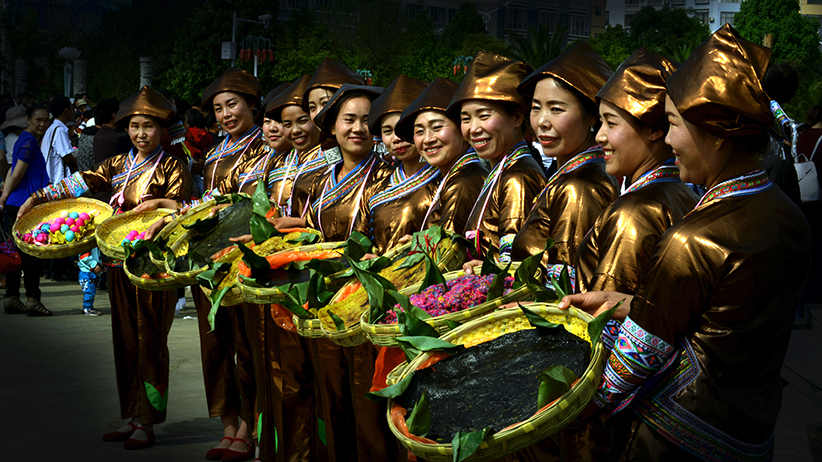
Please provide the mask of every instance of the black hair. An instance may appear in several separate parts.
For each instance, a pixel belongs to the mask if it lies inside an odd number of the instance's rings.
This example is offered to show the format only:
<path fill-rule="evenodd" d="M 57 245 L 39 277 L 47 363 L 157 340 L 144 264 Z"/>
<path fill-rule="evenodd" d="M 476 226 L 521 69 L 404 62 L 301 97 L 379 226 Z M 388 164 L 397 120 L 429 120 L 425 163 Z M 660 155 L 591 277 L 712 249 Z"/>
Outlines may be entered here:
<path fill-rule="evenodd" d="M 110 123 L 113 119 L 115 115 L 119 110 L 119 100 L 112 98 L 108 98 L 99 102 L 95 108 L 93 113 L 96 123 L 99 125 Z"/>
<path fill-rule="evenodd" d="M 72 106 L 71 101 L 66 97 L 62 95 L 55 95 L 49 103 L 48 110 L 53 117 L 58 117 L 68 108 Z"/>
<path fill-rule="evenodd" d="M 770 63 L 761 81 L 763 89 L 771 99 L 776 101 L 781 105 L 787 104 L 795 94 L 799 83 L 797 70 L 787 63 Z"/>
<path fill-rule="evenodd" d="M 204 129 L 208 128 L 206 124 L 207 120 L 198 109 L 190 109 L 185 112 L 185 117 L 189 126 Z"/>
<path fill-rule="evenodd" d="M 34 113 L 35 112 L 39 110 L 44 110 L 48 113 L 48 109 L 45 105 L 41 104 L 36 104 L 31 106 L 26 109 L 26 116 L 27 118 L 31 118 Z"/>

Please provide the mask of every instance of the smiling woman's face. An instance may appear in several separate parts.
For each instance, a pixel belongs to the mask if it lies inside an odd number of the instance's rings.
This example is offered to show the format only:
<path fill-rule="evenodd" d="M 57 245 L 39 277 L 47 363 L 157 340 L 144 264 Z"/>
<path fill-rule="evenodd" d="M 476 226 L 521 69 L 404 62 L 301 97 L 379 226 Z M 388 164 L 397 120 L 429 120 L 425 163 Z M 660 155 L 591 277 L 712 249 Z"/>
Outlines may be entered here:
<path fill-rule="evenodd" d="M 587 148 L 586 144 L 591 134 L 590 129 L 594 122 L 575 95 L 558 84 L 554 78 L 549 77 L 541 80 L 537 83 L 531 104 L 530 117 L 531 125 L 541 145 L 544 154 L 550 157 L 567 157 L 578 153 Z"/>
<path fill-rule="evenodd" d="M 228 133 L 232 140 L 236 140 L 250 129 L 254 125 L 252 107 L 249 106 L 243 96 L 237 93 L 231 92 L 223 92 L 218 94 L 214 97 L 213 104 L 216 119 L 224 131 Z"/>
<path fill-rule="evenodd" d="M 519 131 L 523 121 L 523 114 L 519 112 L 511 113 L 500 103 L 484 100 L 470 100 L 463 103 L 460 112 L 460 122 L 462 135 L 475 149 L 479 157 L 493 162 L 497 162 L 512 149 L 521 138 Z"/>
<path fill-rule="evenodd" d="M 371 107 L 371 102 L 367 97 L 359 96 L 350 99 L 342 104 L 334 125 L 331 130 L 331 134 L 335 137 L 340 148 L 343 154 L 352 157 L 358 158 L 367 155 L 373 147 L 373 139 L 369 131 L 367 118 Z"/>
<path fill-rule="evenodd" d="M 152 117 L 141 115 L 134 115 L 129 119 L 128 128 L 128 133 L 133 145 L 134 145 L 140 154 L 147 155 L 153 152 L 160 145 L 163 129 L 157 121 Z"/>

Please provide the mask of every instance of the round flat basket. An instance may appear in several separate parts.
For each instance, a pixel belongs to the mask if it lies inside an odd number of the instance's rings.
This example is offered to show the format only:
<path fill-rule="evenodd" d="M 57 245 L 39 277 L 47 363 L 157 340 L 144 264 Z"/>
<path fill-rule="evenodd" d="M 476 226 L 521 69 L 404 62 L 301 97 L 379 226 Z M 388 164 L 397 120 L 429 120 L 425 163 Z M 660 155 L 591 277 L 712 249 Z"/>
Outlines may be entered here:
<path fill-rule="evenodd" d="M 365 311 L 357 317 L 358 321 L 345 329 L 332 331 L 321 324 L 321 328 L 325 336 L 337 344 L 345 347 L 356 346 L 369 341 L 359 319 L 362 319 L 362 314 L 367 314 L 368 310 L 366 305 Z M 443 271 L 450 271 L 462 265 L 465 257 L 465 251 L 462 246 L 455 243 L 449 237 L 441 241 L 437 252 L 438 260 L 438 267 Z M 391 259 L 395 262 L 399 259 L 406 257 L 412 249 L 412 242 L 406 242 L 386 252 L 385 256 Z M 344 286 L 332 299 L 331 303 L 338 302 L 342 293 L 346 291 Z M 419 286 L 419 282 L 424 276 L 424 272 L 419 274 L 417 280 L 408 283 Z M 397 288 L 402 291 L 406 286 Z M 349 284 L 359 283 L 357 281 L 353 281 Z"/>
<path fill-rule="evenodd" d="M 320 319 L 306 319 L 300 318 L 295 315 L 293 317 L 293 321 L 300 336 L 308 338 L 321 338 L 325 337 L 320 327 Z"/>
<path fill-rule="evenodd" d="M 592 348 L 590 362 L 582 376 L 567 392 L 526 420 L 501 430 L 486 439 L 468 460 L 478 462 L 496 459 L 525 448 L 563 429 L 584 410 L 598 389 L 605 360 L 605 351 L 601 339 Z M 490 340 L 506 333 L 532 328 L 520 308 L 510 308 L 491 313 L 471 321 L 439 338 L 452 343 L 469 347 L 486 340 Z M 452 444 L 439 444 L 409 434 L 401 412 L 392 412 L 392 407 L 399 406 L 389 399 L 387 416 L 391 431 L 406 448 L 419 457 L 436 462 L 450 462 L 453 458 Z M 587 323 L 592 320 L 591 316 L 574 308 L 559 310 L 555 304 L 541 303 L 524 304 L 551 322 L 565 325 L 569 331 L 590 342 L 587 332 Z M 400 364 L 390 376 L 395 383 L 419 368 L 430 358 L 429 353 L 422 353 L 409 363 Z"/>
<path fill-rule="evenodd" d="M 170 246 L 186 233 L 187 229 L 182 225 L 188 225 L 192 224 L 199 219 L 204 218 L 208 215 L 215 204 L 215 200 L 209 200 L 190 209 L 184 214 L 178 216 L 161 230 L 155 238 L 155 240 L 165 240 L 167 246 Z M 151 255 L 151 261 L 160 269 L 165 271 L 165 260 L 158 260 Z"/>
<path fill-rule="evenodd" d="M 64 258 L 85 253 L 97 246 L 94 230 L 107 219 L 113 215 L 113 210 L 109 205 L 95 199 L 83 198 L 70 198 L 40 204 L 32 208 L 29 212 L 14 223 L 12 234 L 18 249 L 37 258 L 48 259 Z M 99 212 L 87 229 L 82 238 L 70 243 L 48 245 L 44 246 L 25 243 L 20 237 L 28 232 L 38 224 L 59 217 L 62 211 L 75 211 L 79 213 L 88 213 L 95 210 Z"/>
<path fill-rule="evenodd" d="M 246 282 L 242 278 L 238 276 L 237 281 L 237 286 L 244 299 L 248 302 L 254 304 L 280 304 L 285 296 L 277 287 L 264 287 L 254 286 Z M 273 253 L 271 255 L 278 253 L 296 251 L 304 252 L 324 250 L 331 250 L 339 248 L 343 242 L 328 242 L 308 245 L 299 246 Z M 342 273 L 329 276 L 325 280 L 327 287 L 334 290 L 346 282 L 349 278 L 339 278 Z M 310 337 L 313 338 L 322 337 L 321 332 L 320 335 Z"/>
<path fill-rule="evenodd" d="M 115 215 L 106 220 L 96 228 L 95 233 L 97 244 L 103 254 L 111 258 L 119 260 L 124 260 L 126 255 L 121 243 L 132 229 L 142 233 L 158 220 L 174 211 L 167 209 L 157 209 L 140 213 L 130 211 Z"/>
<path fill-rule="evenodd" d="M 146 278 L 141 275 L 136 275 L 129 270 L 128 265 L 124 263 L 123 268 L 130 282 L 140 289 L 151 291 L 162 291 L 175 290 L 179 288 L 185 287 L 185 285 L 176 280 L 172 276 Z"/>
<path fill-rule="evenodd" d="M 432 326 L 442 335 L 452 330 L 447 321 L 452 321 L 462 324 L 491 312 L 506 304 L 526 299 L 532 292 L 524 285 L 502 296 L 460 311 L 426 319 L 425 322 Z M 376 346 L 397 347 L 396 338 L 402 335 L 399 324 L 370 324 L 368 310 L 362 314 L 360 323 L 365 336 Z M 421 288 L 421 284 L 416 284 L 400 291 L 401 294 L 408 296 L 419 293 Z M 465 275 L 463 270 L 458 270 L 444 275 L 447 282 Z M 519 265 L 518 261 L 510 267 L 509 274 L 513 275 Z"/>

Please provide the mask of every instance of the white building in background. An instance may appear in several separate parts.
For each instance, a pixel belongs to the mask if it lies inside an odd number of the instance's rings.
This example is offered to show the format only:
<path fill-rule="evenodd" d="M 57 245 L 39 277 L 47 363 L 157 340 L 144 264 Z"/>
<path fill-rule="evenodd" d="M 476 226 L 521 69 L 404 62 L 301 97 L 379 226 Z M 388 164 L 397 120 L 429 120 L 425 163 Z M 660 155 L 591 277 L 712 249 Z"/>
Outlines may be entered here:
<path fill-rule="evenodd" d="M 727 23 L 734 25 L 734 14 L 740 10 L 741 0 L 606 0 L 606 23 L 613 26 L 618 24 L 629 30 L 631 21 L 642 8 L 650 6 L 660 9 L 667 5 L 671 7 L 693 9 L 696 16 L 709 26 L 712 33 Z"/>

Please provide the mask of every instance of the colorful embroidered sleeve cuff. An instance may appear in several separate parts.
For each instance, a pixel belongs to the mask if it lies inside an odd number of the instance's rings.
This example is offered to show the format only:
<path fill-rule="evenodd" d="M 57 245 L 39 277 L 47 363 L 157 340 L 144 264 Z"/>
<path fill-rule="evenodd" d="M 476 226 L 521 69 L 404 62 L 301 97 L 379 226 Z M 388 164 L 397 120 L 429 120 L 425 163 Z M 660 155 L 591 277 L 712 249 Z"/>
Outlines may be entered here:
<path fill-rule="evenodd" d="M 34 192 L 33 196 L 35 204 L 51 201 L 69 198 L 75 198 L 80 197 L 89 192 L 89 188 L 79 171 L 70 176 L 55 184 L 51 184 L 42 189 Z"/>
<path fill-rule="evenodd" d="M 604 408 L 614 408 L 614 412 L 628 405 L 637 391 L 646 381 L 663 367 L 666 362 L 675 352 L 672 346 L 635 324 L 631 318 L 627 317 L 622 325 L 602 375 L 602 382 L 597 393 L 594 397 L 596 404 Z"/>
<path fill-rule="evenodd" d="M 512 245 L 516 234 L 506 234 L 500 238 L 499 257 L 499 263 L 509 263 L 511 260 L 510 256 L 512 249 Z"/>
<path fill-rule="evenodd" d="M 569 278 L 570 278 L 571 288 L 576 287 L 576 273 L 574 267 L 563 264 L 553 264 L 547 266 L 546 273 L 546 280 L 545 287 L 556 292 L 556 290 L 553 284 L 553 277 L 559 280 L 562 273 L 566 266 L 567 266 Z"/>

